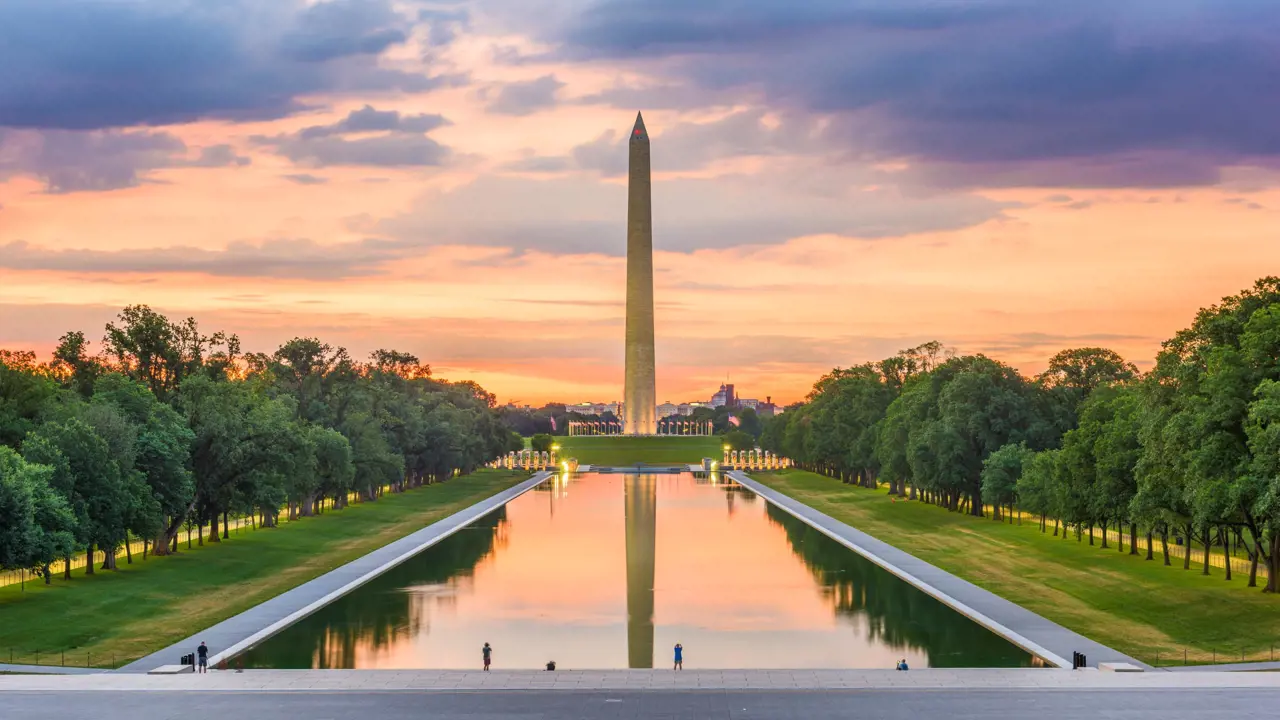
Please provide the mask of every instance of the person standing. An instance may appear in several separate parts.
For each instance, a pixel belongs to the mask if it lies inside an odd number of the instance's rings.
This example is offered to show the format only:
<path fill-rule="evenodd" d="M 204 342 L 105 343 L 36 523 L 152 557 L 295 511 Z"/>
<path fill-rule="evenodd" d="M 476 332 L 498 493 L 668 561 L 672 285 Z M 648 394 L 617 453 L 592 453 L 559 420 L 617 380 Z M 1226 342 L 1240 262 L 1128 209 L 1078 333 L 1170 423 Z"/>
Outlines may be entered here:
<path fill-rule="evenodd" d="M 674 648 L 674 670 L 683 670 L 683 649 L 681 644 L 677 643 Z"/>
<path fill-rule="evenodd" d="M 492 649 L 489 643 L 485 642 L 482 649 L 483 663 L 483 670 L 486 672 L 490 671 L 491 657 Z"/>
<path fill-rule="evenodd" d="M 197 655 L 198 667 L 197 672 L 203 673 L 207 672 L 208 652 L 208 648 L 205 642 L 202 641 L 197 649 Z"/>

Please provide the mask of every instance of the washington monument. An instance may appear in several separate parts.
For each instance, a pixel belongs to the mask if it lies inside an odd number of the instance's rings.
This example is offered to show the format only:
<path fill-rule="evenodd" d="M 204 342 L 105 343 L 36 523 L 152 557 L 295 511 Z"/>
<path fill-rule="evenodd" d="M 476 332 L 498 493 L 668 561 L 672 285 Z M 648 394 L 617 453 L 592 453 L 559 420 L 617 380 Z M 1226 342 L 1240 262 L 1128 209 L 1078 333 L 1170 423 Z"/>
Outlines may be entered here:
<path fill-rule="evenodd" d="M 651 198 L 650 143 L 642 118 L 638 112 L 629 144 L 626 311 L 624 404 L 623 413 L 624 433 L 630 435 L 653 435 L 656 430 L 656 409 Z"/>

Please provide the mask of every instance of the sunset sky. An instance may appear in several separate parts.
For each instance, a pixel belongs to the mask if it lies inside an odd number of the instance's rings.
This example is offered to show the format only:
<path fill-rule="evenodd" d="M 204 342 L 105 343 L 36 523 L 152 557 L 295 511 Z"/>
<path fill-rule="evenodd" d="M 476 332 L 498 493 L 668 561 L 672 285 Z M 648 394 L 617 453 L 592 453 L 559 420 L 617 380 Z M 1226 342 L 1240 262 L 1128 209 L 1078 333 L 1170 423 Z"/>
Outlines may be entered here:
<path fill-rule="evenodd" d="M 314 335 L 363 357 L 379 346 L 414 352 L 447 379 L 475 379 L 506 402 L 617 400 L 622 389 L 626 134 L 640 109 L 652 138 L 659 401 L 705 400 L 728 375 L 745 397 L 799 400 L 819 374 L 937 338 L 963 352 L 984 352 L 1034 374 L 1061 348 L 1103 344 L 1147 369 L 1161 341 L 1189 322 L 1197 309 L 1280 270 L 1280 17 L 1274 0 L 485 0 L 450 2 L 397 0 L 3 0 L 0 14 L 0 347 L 48 352 L 66 330 L 84 330 L 95 343 L 121 306 L 138 303 L 240 335 L 247 350 L 269 351 L 293 336 Z"/>

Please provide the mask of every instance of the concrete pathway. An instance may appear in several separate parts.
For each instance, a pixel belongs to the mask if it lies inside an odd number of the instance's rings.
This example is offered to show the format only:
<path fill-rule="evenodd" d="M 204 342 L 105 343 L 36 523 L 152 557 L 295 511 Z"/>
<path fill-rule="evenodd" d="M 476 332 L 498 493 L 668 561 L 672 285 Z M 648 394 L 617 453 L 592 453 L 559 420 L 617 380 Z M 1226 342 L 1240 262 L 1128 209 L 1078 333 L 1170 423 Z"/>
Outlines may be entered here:
<path fill-rule="evenodd" d="M 1060 668 L 1070 668 L 1072 652 L 1083 652 L 1089 666 L 1096 668 L 1099 663 L 1129 663 L 1150 670 L 1149 666 L 1048 620 L 1020 606 L 925 562 L 901 550 L 763 485 L 739 471 L 730 471 L 727 476 L 761 496 L 767 501 L 801 520 L 883 568 L 1010 641 Z"/>
<path fill-rule="evenodd" d="M 116 673 L 145 673 L 161 666 L 178 664 L 183 655 L 193 653 L 202 640 L 211 648 L 210 666 L 215 665 L 223 658 L 230 658 L 417 554 L 545 481 L 552 473 L 544 471 L 517 485 L 385 546 L 207 629 L 201 631 L 176 644 L 126 665 Z"/>
<path fill-rule="evenodd" d="M 262 691 L 371 690 L 379 691 L 682 690 L 979 689 L 1028 690 L 1061 689 L 1185 689 L 1257 688 L 1280 689 L 1280 674 L 1200 672 L 1176 673 L 1113 673 L 1094 670 L 1022 669 L 929 669 L 898 672 L 891 670 L 694 670 L 680 672 L 647 670 L 585 671 L 480 671 L 380 670 L 287 670 L 211 671 L 205 674 L 153 675 L 103 673 L 77 676 L 0 675 L 0 695 L 17 692 L 61 693 L 83 691 L 139 691 L 234 692 Z"/>

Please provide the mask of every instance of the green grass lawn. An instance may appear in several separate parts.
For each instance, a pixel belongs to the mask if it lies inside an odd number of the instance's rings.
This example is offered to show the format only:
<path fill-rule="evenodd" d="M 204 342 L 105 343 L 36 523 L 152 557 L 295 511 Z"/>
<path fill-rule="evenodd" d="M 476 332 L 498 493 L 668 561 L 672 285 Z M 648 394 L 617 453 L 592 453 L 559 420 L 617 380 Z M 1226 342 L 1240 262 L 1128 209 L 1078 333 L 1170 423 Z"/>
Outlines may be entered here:
<path fill-rule="evenodd" d="M 557 437 L 556 442 L 561 446 L 560 455 L 566 458 L 576 458 L 580 464 L 625 466 L 641 462 L 653 464 L 664 463 L 698 463 L 704 457 L 710 457 L 718 461 L 723 457 L 722 442 L 718 437 L 700 437 L 696 436 L 676 437 L 589 436 L 585 437 Z"/>
<path fill-rule="evenodd" d="M 142 560 L 137 554 L 130 566 L 121 558 L 118 572 L 100 571 L 88 578 L 78 569 L 70 582 L 56 578 L 51 586 L 28 583 L 24 592 L 16 585 L 0 588 L 0 662 L 30 663 L 39 651 L 41 664 L 57 663 L 64 652 L 67 665 L 118 666 L 171 644 L 510 487 L 528 477 L 527 472 L 484 469 L 472 475 L 382 498 L 271 529 L 243 530 L 221 543 L 187 549 L 184 534 L 180 555 Z"/>
<path fill-rule="evenodd" d="M 1124 553 L 1078 541 L 1040 533 L 1037 524 L 1012 525 L 956 513 L 919 502 L 893 502 L 886 492 L 857 488 L 812 473 L 794 470 L 771 473 L 752 473 L 751 477 L 812 507 L 1073 630 L 1148 663 L 1182 664 L 1184 649 L 1190 662 L 1217 662 L 1240 662 L 1242 650 L 1249 661 L 1270 660 L 1273 646 L 1280 645 L 1280 598 L 1246 586 L 1247 574 L 1239 573 L 1228 583 L 1222 569 L 1214 568 L 1206 578 L 1196 564 L 1184 572 L 1178 559 L 1171 568 L 1163 566 L 1158 544 L 1154 561 L 1145 561 L 1145 551 L 1134 557 Z"/>

